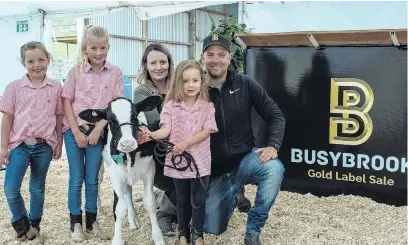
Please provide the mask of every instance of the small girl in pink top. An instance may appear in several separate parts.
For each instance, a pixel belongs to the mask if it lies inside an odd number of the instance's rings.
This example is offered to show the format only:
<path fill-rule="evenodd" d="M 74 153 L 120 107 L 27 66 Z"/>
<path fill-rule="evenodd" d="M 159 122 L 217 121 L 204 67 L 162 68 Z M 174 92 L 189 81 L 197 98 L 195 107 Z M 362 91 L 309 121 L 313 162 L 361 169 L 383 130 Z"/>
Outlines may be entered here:
<path fill-rule="evenodd" d="M 151 132 L 145 127 L 141 127 L 142 131 L 146 132 L 150 137 L 157 140 L 167 138 L 170 134 L 169 141 L 175 145 L 172 150 L 174 155 L 179 155 L 186 151 L 193 157 L 197 166 L 202 182 L 197 179 L 197 173 L 194 167 L 181 171 L 164 166 L 164 175 L 173 178 L 175 183 L 177 200 L 177 213 L 179 229 L 179 245 L 186 245 L 190 243 L 190 234 L 189 223 L 192 218 L 192 229 L 193 233 L 192 244 L 204 244 L 203 235 L 205 211 L 206 191 L 208 187 L 211 163 L 210 142 L 210 134 L 218 131 L 215 120 L 215 109 L 212 103 L 209 102 L 207 86 L 204 72 L 199 63 L 194 60 L 180 62 L 175 71 L 175 76 L 171 83 L 169 91 L 166 97 L 160 117 L 160 123 L 161 127 L 158 131 Z M 168 154 L 165 161 L 166 166 L 174 166 L 171 161 L 172 155 Z M 177 165 L 177 169 L 186 166 L 186 161 L 183 157 L 183 162 Z"/>
<path fill-rule="evenodd" d="M 70 70 L 64 85 L 62 94 L 64 105 L 65 116 L 63 120 L 63 131 L 69 167 L 68 206 L 70 214 L 70 223 L 71 237 L 75 242 L 85 241 L 82 225 L 82 186 L 85 182 L 85 209 L 86 231 L 102 239 L 106 239 L 110 237 L 100 229 L 97 218 L 98 175 L 102 161 L 102 153 L 107 135 L 104 135 L 107 120 L 101 120 L 95 124 L 91 124 L 79 118 L 78 115 L 81 111 L 92 108 L 105 109 L 112 100 L 119 97 L 124 97 L 124 91 L 122 73 L 120 69 L 106 61 L 109 48 L 109 34 L 105 28 L 96 26 L 87 26 L 84 31 L 82 43 L 77 65 Z"/>
<path fill-rule="evenodd" d="M 43 44 L 39 42 L 29 42 L 21 47 L 21 62 L 28 71 L 22 78 L 12 82 L 8 85 L 0 101 L 0 110 L 3 114 L 1 130 L 1 140 L 0 163 L 7 165 L 4 183 L 4 191 L 10 210 L 12 218 L 12 225 L 17 234 L 16 239 L 20 241 L 40 239 L 39 231 L 43 213 L 46 177 L 52 158 L 59 159 L 61 155 L 62 145 L 62 119 L 63 113 L 61 97 L 62 88 L 61 84 L 48 78 L 46 74 L 50 60 L 50 56 Z M 30 165 L 30 180 L 29 184 L 30 198 L 30 212 L 28 216 L 22 196 L 20 191 L 23 179 L 29 165 Z"/>

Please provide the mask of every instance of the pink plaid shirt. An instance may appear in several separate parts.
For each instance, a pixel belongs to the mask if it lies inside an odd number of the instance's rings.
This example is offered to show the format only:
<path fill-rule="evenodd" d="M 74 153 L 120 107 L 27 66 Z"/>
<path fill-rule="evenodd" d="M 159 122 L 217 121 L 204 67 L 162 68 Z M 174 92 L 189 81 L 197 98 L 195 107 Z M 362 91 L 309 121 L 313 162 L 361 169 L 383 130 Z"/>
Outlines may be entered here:
<path fill-rule="evenodd" d="M 178 102 L 171 100 L 164 105 L 160 116 L 160 124 L 167 124 L 171 126 L 171 132 L 169 141 L 175 144 L 200 132 L 205 129 L 210 129 L 212 133 L 217 132 L 218 130 L 215 120 L 215 109 L 212 103 L 198 100 L 192 108 L 189 108 L 185 106 L 184 102 Z M 200 176 L 205 176 L 210 175 L 211 171 L 210 137 L 209 137 L 200 143 L 187 147 L 186 152 L 190 153 L 196 162 Z M 192 171 L 189 169 L 182 171 L 166 167 L 164 169 L 164 175 L 169 177 L 181 179 L 190 178 L 196 178 L 196 170 L 192 164 Z M 165 164 L 172 166 L 171 159 L 172 154 L 171 153 L 166 156 Z M 187 166 L 184 157 L 183 162 L 176 166 L 181 167 Z"/>
<path fill-rule="evenodd" d="M 124 97 L 124 88 L 122 79 L 122 70 L 106 61 L 104 66 L 100 72 L 93 71 L 91 65 L 87 64 L 84 68 L 84 70 L 80 70 L 76 67 L 72 68 L 69 72 L 63 88 L 62 97 L 67 98 L 73 101 L 72 105 L 78 126 L 82 126 L 86 124 L 92 124 L 85 121 L 78 117 L 78 114 L 82 111 L 88 109 L 105 109 L 112 100 L 119 97 Z M 63 119 L 63 132 L 70 128 L 65 116 Z"/>
<path fill-rule="evenodd" d="M 34 87 L 26 74 L 21 79 L 11 82 L 7 87 L 0 101 L 0 111 L 4 113 L 11 113 L 14 117 L 12 127 L 9 139 L 9 151 L 20 145 L 26 138 L 43 138 L 54 150 L 58 143 L 56 132 L 56 115 L 63 115 L 63 110 L 61 97 L 62 89 L 61 84 L 56 81 L 50 79 L 46 76 L 44 80 L 44 84 L 39 88 Z"/>

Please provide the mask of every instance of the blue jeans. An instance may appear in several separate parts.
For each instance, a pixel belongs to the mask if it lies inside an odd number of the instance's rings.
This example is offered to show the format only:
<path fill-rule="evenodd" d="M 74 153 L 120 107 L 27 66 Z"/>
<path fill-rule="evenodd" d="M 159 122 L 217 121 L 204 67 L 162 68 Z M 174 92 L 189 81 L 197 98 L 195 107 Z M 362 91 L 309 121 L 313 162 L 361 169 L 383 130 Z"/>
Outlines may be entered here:
<path fill-rule="evenodd" d="M 45 186 L 46 178 L 49 166 L 52 160 L 53 150 L 48 144 L 41 144 L 33 146 L 29 146 L 21 143 L 19 146 L 10 151 L 9 159 L 9 163 L 6 167 L 6 170 L 4 184 L 4 191 L 11 213 L 13 222 L 27 216 L 25 204 L 20 191 L 23 179 L 29 165 L 31 170 L 29 183 L 30 201 L 30 209 L 29 220 L 35 220 L 41 218 L 43 214 L 44 201 L 45 197 Z"/>
<path fill-rule="evenodd" d="M 72 132 L 69 128 L 64 134 L 65 145 L 69 168 L 68 204 L 68 209 L 72 215 L 80 215 L 81 213 L 82 199 L 81 201 L 82 193 L 82 185 L 85 181 L 85 212 L 90 213 L 97 213 L 98 176 L 102 160 L 102 151 L 104 147 L 103 141 L 101 137 L 96 145 L 89 145 L 85 148 L 80 148 L 78 145 Z"/>
<path fill-rule="evenodd" d="M 275 159 L 262 164 L 259 160 L 260 154 L 254 153 L 258 148 L 254 148 L 251 153 L 248 153 L 242 160 L 238 169 L 234 172 L 229 174 L 225 174 L 219 177 L 210 179 L 208 197 L 206 203 L 206 208 L 205 231 L 212 234 L 219 235 L 226 231 L 228 223 L 237 204 L 237 194 L 242 187 L 248 184 L 253 184 L 258 186 L 254 205 L 249 211 L 247 220 L 246 233 L 256 235 L 260 234 L 261 230 L 264 226 L 269 216 L 269 212 L 277 197 L 283 177 L 284 167 L 280 160 Z"/>

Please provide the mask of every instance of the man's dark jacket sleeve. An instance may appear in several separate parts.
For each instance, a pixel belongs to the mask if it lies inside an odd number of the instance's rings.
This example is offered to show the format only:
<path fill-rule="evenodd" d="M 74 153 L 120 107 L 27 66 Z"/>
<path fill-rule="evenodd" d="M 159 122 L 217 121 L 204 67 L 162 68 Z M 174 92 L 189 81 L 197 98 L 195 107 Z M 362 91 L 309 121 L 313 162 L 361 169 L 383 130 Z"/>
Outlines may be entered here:
<path fill-rule="evenodd" d="M 259 83 L 250 78 L 249 79 L 248 84 L 250 92 L 252 104 L 257 112 L 268 124 L 268 141 L 267 146 L 273 146 L 278 152 L 283 140 L 285 128 L 285 117 L 272 98 L 269 97 L 269 96 Z"/>

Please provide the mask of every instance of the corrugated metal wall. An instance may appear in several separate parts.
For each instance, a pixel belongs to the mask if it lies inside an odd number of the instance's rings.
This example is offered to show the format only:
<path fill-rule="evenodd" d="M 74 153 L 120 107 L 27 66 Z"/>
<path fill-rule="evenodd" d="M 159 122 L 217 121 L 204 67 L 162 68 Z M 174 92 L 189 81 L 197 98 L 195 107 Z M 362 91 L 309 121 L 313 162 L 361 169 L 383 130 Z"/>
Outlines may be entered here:
<path fill-rule="evenodd" d="M 106 27 L 111 35 L 110 40 L 110 49 L 108 59 L 112 64 L 119 66 L 122 70 L 124 75 L 131 79 L 133 86 L 132 90 L 136 85 L 136 77 L 140 70 L 141 65 L 140 62 L 143 51 L 143 22 L 139 20 L 136 14 L 132 8 L 128 8 L 112 12 L 106 15 L 89 18 L 89 24 Z M 189 35 L 189 12 L 181 13 L 157 18 L 147 21 L 148 42 L 154 41 L 160 41 L 168 47 L 172 54 L 176 65 L 180 62 L 189 58 L 189 48 L 190 44 Z M 199 61 L 202 47 L 202 40 L 209 32 L 213 23 L 218 23 L 218 20 L 224 18 L 224 14 L 219 14 L 202 10 L 196 10 L 196 43 L 195 58 Z M 224 5 L 216 5 L 207 7 L 214 11 L 224 12 Z"/>
<path fill-rule="evenodd" d="M 155 18 L 155 19 L 148 20 L 148 36 L 149 40 L 160 40 L 173 42 L 175 43 L 164 43 L 169 49 L 172 55 L 176 65 L 181 61 L 188 59 L 189 39 L 189 13 L 180 13 L 177 14 Z"/>

